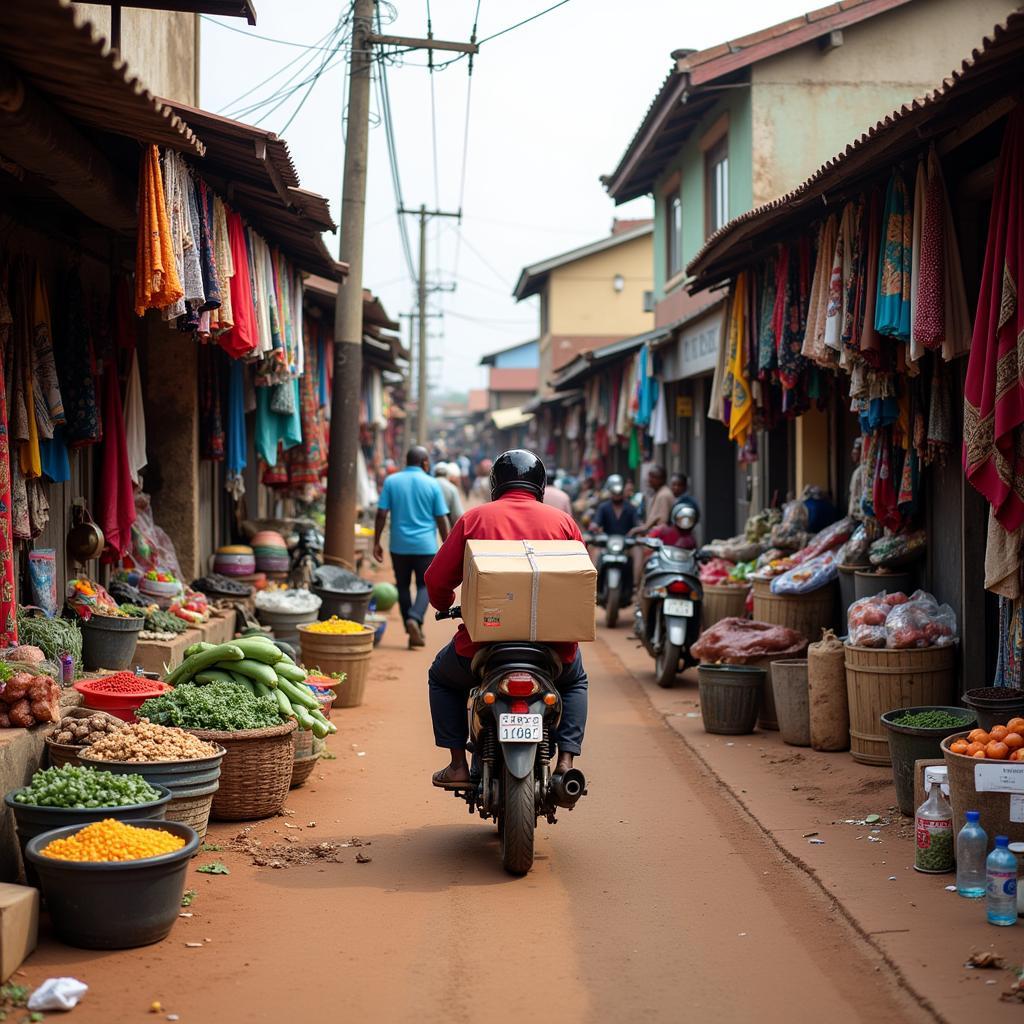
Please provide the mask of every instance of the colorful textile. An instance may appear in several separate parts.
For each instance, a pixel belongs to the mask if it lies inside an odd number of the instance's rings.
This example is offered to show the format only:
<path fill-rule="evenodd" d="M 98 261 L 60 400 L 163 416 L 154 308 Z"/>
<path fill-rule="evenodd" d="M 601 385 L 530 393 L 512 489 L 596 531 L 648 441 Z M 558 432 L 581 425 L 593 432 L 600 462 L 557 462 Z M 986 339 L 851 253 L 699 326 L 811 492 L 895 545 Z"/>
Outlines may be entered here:
<path fill-rule="evenodd" d="M 66 421 L 65 440 L 70 449 L 96 444 L 102 435 L 99 405 L 97 400 L 96 371 L 92 338 L 88 323 L 78 270 L 74 268 L 67 276 L 60 304 L 60 329 L 55 337 L 56 349 L 56 361 L 64 403 Z"/>
<path fill-rule="evenodd" d="M 830 280 L 838 230 L 838 220 L 832 213 L 820 227 L 817 240 L 816 258 L 808 304 L 807 320 L 805 326 L 802 353 L 805 358 L 820 365 L 831 365 L 835 360 L 832 350 L 826 347 L 824 339 L 829 297 Z"/>
<path fill-rule="evenodd" d="M 132 484 L 132 473 L 128 455 L 116 360 L 113 355 L 105 361 L 102 386 L 103 396 L 103 414 L 105 429 L 99 460 L 99 485 L 97 489 L 98 523 L 104 534 L 107 545 L 120 557 L 124 556 L 131 546 L 131 528 L 137 515 Z"/>
<path fill-rule="evenodd" d="M 761 285 L 758 339 L 758 374 L 763 379 L 768 379 L 777 366 L 776 335 L 774 328 L 774 312 L 778 271 L 776 258 L 772 257 L 765 261 L 760 271 Z"/>
<path fill-rule="evenodd" d="M 161 308 L 174 303 L 184 296 L 177 268 L 167 211 L 158 150 L 154 144 L 145 148 L 140 166 L 137 243 L 135 281 L 135 313 L 141 317 L 148 308 Z"/>
<path fill-rule="evenodd" d="M 910 308 L 912 257 L 912 208 L 906 184 L 899 170 L 893 173 L 888 185 L 882 219 L 883 235 L 880 249 L 875 318 L 875 328 L 881 334 L 908 341 L 910 336 Z"/>
<path fill-rule="evenodd" d="M 996 173 L 981 287 L 967 371 L 965 392 L 963 462 L 968 481 L 988 499 L 1001 526 L 1012 533 L 1024 524 L 1024 369 L 1018 351 L 1018 341 L 1024 334 L 1024 310 L 1018 296 L 1024 285 L 1024 106 L 1019 106 L 1009 115 Z"/>
<path fill-rule="evenodd" d="M 218 342 L 232 358 L 238 358 L 257 351 L 259 340 L 249 267 L 245 228 L 240 216 L 233 211 L 227 211 L 226 218 L 232 263 L 234 270 L 230 285 L 230 305 L 233 318 L 232 326 L 218 337 Z"/>
<path fill-rule="evenodd" d="M 232 304 L 232 279 L 235 274 L 232 246 L 229 233 L 226 208 L 220 197 L 207 192 L 212 227 L 214 256 L 220 288 L 220 307 L 211 312 L 211 333 L 219 334 L 229 330 L 235 325 Z"/>
<path fill-rule="evenodd" d="M 239 360 L 231 360 L 228 377 L 226 432 L 226 448 L 225 487 L 237 501 L 246 493 L 242 474 L 247 464 L 247 444 L 245 410 L 244 364 Z"/>
<path fill-rule="evenodd" d="M 35 413 L 40 438 L 49 439 L 53 437 L 55 427 L 66 422 L 55 361 L 49 302 L 45 285 L 37 267 L 33 290 L 33 337 L 32 346 Z"/>
<path fill-rule="evenodd" d="M 729 438 L 742 448 L 746 443 L 753 421 L 753 405 L 749 382 L 746 377 L 744 356 L 747 330 L 746 317 L 746 304 L 747 272 L 741 272 L 736 278 L 733 291 L 727 343 L 728 353 L 727 376 L 725 386 L 725 395 L 728 411 Z"/>
<path fill-rule="evenodd" d="M 198 354 L 200 420 L 199 425 L 200 458 L 219 462 L 225 458 L 226 438 L 222 420 L 221 405 L 220 365 L 223 357 L 222 353 L 209 345 L 201 345 Z"/>
<path fill-rule="evenodd" d="M 15 575 L 15 560 L 13 544 L 11 485 L 12 462 L 9 442 L 5 376 L 3 361 L 0 357 L 0 645 L 5 647 L 17 643 Z M 0 276 L 0 354 L 9 348 L 13 320 L 4 282 Z"/>
<path fill-rule="evenodd" d="M 783 247 L 786 251 L 785 255 L 780 257 L 779 264 L 787 269 L 781 301 L 776 296 L 776 307 L 781 307 L 781 327 L 777 339 L 778 379 L 786 391 L 797 388 L 802 371 L 807 367 L 802 351 L 810 287 L 810 248 L 808 239 L 804 237 L 798 243 Z"/>
<path fill-rule="evenodd" d="M 133 348 L 131 352 L 124 410 L 126 446 L 131 479 L 134 486 L 138 488 L 142 486 L 141 472 L 148 463 L 146 436 L 145 414 L 137 351 Z"/>
<path fill-rule="evenodd" d="M 204 180 L 200 179 L 196 181 L 197 197 L 197 215 L 199 230 L 199 252 L 205 300 L 200 308 L 203 312 L 219 309 L 221 302 L 221 287 L 217 267 L 213 230 L 210 217 L 211 209 L 211 193 Z"/>

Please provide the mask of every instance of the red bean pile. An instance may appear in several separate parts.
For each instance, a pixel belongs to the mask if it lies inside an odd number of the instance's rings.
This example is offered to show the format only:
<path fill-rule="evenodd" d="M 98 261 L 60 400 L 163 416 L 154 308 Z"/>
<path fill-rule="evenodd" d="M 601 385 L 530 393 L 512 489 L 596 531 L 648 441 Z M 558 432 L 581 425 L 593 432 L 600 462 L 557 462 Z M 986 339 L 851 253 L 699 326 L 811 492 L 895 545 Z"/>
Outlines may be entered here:
<path fill-rule="evenodd" d="M 92 692 L 111 694 L 129 694 L 152 693 L 160 688 L 154 682 L 127 671 L 123 671 L 90 681 L 89 688 Z"/>

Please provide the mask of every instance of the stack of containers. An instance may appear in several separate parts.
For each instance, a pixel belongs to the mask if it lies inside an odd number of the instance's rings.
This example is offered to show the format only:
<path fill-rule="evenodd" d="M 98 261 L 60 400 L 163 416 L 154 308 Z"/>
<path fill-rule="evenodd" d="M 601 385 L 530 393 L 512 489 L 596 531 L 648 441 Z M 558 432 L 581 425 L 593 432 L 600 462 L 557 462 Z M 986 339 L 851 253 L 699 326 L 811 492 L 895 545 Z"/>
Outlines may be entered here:
<path fill-rule="evenodd" d="M 248 576 L 253 574 L 256 570 L 255 556 L 252 548 L 246 545 L 226 545 L 218 548 L 214 557 L 214 572 L 227 576 Z"/>
<path fill-rule="evenodd" d="M 289 566 L 289 554 L 285 540 L 279 532 L 267 530 L 258 532 L 252 539 L 252 544 L 255 560 L 255 567 L 257 571 L 269 573 L 287 573 Z"/>

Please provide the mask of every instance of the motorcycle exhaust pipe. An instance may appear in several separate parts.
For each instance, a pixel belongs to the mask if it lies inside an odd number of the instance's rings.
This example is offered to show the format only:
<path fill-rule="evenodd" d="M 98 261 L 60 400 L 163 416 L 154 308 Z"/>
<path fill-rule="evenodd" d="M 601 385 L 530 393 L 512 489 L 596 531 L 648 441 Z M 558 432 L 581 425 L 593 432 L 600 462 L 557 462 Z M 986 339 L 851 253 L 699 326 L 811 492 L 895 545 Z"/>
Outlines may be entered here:
<path fill-rule="evenodd" d="M 586 791 L 586 780 L 584 775 L 579 769 L 573 768 L 565 772 L 552 775 L 550 783 L 553 802 L 558 806 L 571 809 Z"/>

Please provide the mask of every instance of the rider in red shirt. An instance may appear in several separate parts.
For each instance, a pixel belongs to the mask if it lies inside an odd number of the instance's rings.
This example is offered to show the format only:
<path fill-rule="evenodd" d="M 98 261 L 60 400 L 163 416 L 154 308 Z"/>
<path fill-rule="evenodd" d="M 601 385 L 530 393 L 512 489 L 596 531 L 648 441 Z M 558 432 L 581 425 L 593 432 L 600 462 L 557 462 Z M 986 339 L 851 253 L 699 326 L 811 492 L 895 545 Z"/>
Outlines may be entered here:
<path fill-rule="evenodd" d="M 467 510 L 456 523 L 426 572 L 425 580 L 431 604 L 441 612 L 454 605 L 456 588 L 461 584 L 466 540 L 474 539 L 501 540 L 583 540 L 579 529 L 572 517 L 542 502 L 546 478 L 545 466 L 535 454 L 520 449 L 503 453 L 493 464 L 490 477 L 492 502 Z M 466 705 L 469 692 L 477 682 L 471 670 L 471 659 L 481 645 L 474 644 L 462 624 L 453 640 L 438 653 L 428 673 L 430 707 L 436 745 L 450 750 L 451 763 L 433 776 L 433 784 L 443 788 L 454 788 L 470 780 L 465 750 L 468 736 Z M 565 665 L 556 685 L 563 698 L 562 718 L 555 737 L 559 750 L 556 773 L 571 769 L 574 756 L 580 753 L 587 713 L 587 680 L 577 643 L 551 644 Z"/>

